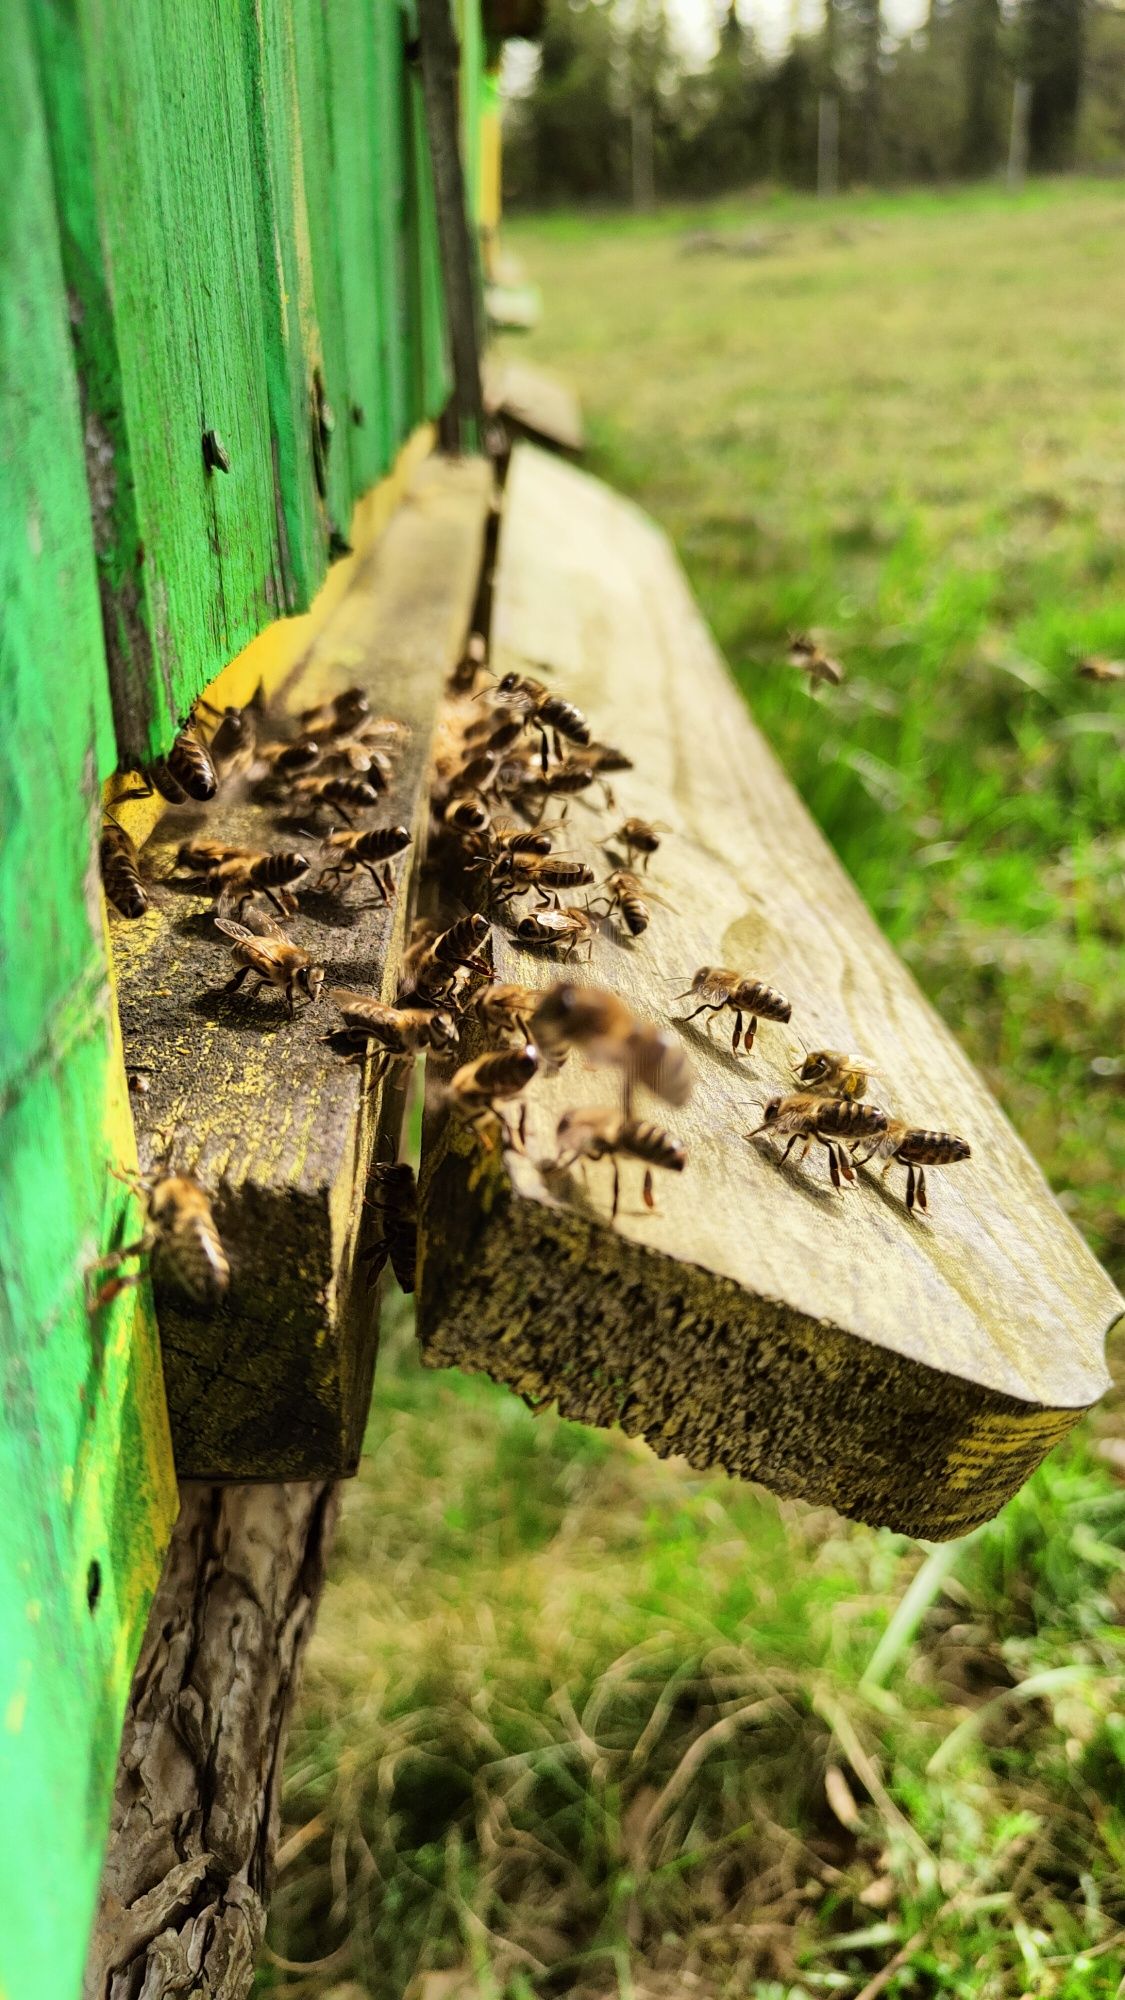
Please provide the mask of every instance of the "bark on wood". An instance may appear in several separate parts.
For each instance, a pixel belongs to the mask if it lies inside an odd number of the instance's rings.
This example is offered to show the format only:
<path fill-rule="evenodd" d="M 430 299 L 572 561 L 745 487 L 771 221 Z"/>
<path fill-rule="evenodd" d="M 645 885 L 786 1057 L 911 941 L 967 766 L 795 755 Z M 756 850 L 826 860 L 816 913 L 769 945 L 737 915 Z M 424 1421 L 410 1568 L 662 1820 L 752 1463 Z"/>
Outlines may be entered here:
<path fill-rule="evenodd" d="M 125 1721 L 107 1858 L 84 1986 L 84 2000 L 164 2000 L 164 1996 L 198 1994 L 210 2000 L 245 2000 L 263 1933 L 277 1827 L 285 1732 L 304 1650 L 318 1603 L 336 1508 L 334 1484 L 185 1485 L 181 1511 L 152 1610 Z"/>
<path fill-rule="evenodd" d="M 382 1131 L 397 1126 L 394 1098 L 322 1042 L 339 1020 L 326 998 L 288 1020 L 282 996 L 222 992 L 232 970 L 228 942 L 215 930 L 211 897 L 170 876 L 177 845 L 188 835 L 300 849 L 316 864 L 306 807 L 266 809 L 238 793 L 201 810 L 165 813 L 143 855 L 153 890 L 147 916 L 113 926 L 126 1060 L 148 1071 L 149 1090 L 136 1109 L 143 1165 L 169 1160 L 208 1188 L 231 1264 L 231 1289 L 223 1310 L 196 1314 L 171 1287 L 157 1294 L 176 1465 L 181 1478 L 310 1478 L 354 1471 L 368 1410 L 378 1322 L 361 1264 L 363 1209 L 358 1199 Z M 430 460 L 317 634 L 277 701 L 282 708 L 308 706 L 354 682 L 364 686 L 375 709 L 409 725 L 413 735 L 376 823 L 411 825 L 416 840 L 401 864 L 399 892 L 389 908 L 379 908 L 362 876 L 338 898 L 304 892 L 291 936 L 327 966 L 327 983 L 359 986 L 386 1000 L 395 998 L 416 860 L 425 845 L 430 737 L 444 679 L 460 656 L 477 592 L 492 482 L 483 462 Z"/>
<path fill-rule="evenodd" d="M 619 990 L 642 1015 L 668 1021 L 689 1011 L 671 998 L 702 964 L 731 965 L 779 987 L 793 1002 L 791 1027 L 762 1023 L 751 1057 L 731 1055 L 729 1031 L 710 1040 L 699 1020 L 680 1029 L 698 1074 L 694 1097 L 681 1113 L 649 1100 L 643 1113 L 671 1126 L 690 1151 L 685 1174 L 658 1176 L 658 1214 L 642 1211 L 625 1165 L 626 1198 L 615 1231 L 609 1225 L 605 1166 L 553 1194 L 534 1164 L 553 1155 L 556 1119 L 570 1105 L 616 1102 L 607 1074 L 572 1062 L 530 1091 L 528 1155 L 484 1156 L 463 1128 L 447 1125 L 435 1091 L 424 1144 L 419 1328 L 427 1361 L 486 1371 L 538 1405 L 555 1399 L 564 1415 L 641 1434 L 654 1446 L 915 1534 L 951 1538 L 994 1512 L 1105 1387 L 1104 1337 L 1122 1302 L 1048 1191 L 1034 1162 L 888 945 L 754 727 L 723 667 L 665 539 L 638 511 L 587 476 L 524 445 L 513 455 L 500 542 L 491 651 L 493 669 L 539 673 L 637 764 L 615 782 L 617 813 L 598 818 L 574 802 L 564 840 L 604 870 L 596 843 L 631 814 L 670 823 L 648 879 L 665 899 L 636 943 L 605 927 L 590 965 L 572 973 Z M 834 1194 L 822 1164 L 780 1171 L 767 1146 L 744 1139 L 769 1098 L 791 1089 L 798 1034 L 807 1047 L 836 1047 L 865 1056 L 879 1069 L 869 1095 L 913 1124 L 950 1128 L 971 1140 L 973 1160 L 930 1175 L 930 1217 L 907 1215 L 901 1189 L 866 1173 L 856 1189 Z M 496 979 L 543 985 L 561 970 L 494 931 Z"/>

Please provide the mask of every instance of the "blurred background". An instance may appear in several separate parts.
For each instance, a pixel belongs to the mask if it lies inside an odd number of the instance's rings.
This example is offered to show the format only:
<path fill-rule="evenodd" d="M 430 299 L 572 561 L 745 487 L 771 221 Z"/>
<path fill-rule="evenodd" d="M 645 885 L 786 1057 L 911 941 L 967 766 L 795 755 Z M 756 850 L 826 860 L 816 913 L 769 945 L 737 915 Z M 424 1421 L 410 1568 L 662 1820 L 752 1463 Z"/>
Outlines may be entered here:
<path fill-rule="evenodd" d="M 665 523 L 752 710 L 884 926 L 1037 1155 L 1066 1208 L 1120 1283 L 1125 1277 L 1125 677 L 1077 671 L 1125 658 L 1125 180 L 1125 12 L 1076 0 L 833 5 L 827 17 L 783 0 L 717 15 L 703 2 L 551 3 L 540 49 L 516 44 L 507 68 L 505 248 L 542 293 L 540 325 L 501 349 L 552 365 L 580 391 L 590 433 L 589 466 Z M 527 2000 L 534 1995 L 770 2000 L 1121 1996 L 1125 1989 L 1125 1439 L 1113 1401 L 1089 1418 L 996 1521 L 963 1543 L 932 1550 L 528 1411 L 486 1381 L 419 1369 L 404 1301 L 381 1359 L 367 1457 L 353 1485 L 290 1746 L 279 1878 L 260 1990 L 349 2000 Z M 844 664 L 843 685 L 811 691 L 785 661 L 787 632 L 810 626 Z"/>

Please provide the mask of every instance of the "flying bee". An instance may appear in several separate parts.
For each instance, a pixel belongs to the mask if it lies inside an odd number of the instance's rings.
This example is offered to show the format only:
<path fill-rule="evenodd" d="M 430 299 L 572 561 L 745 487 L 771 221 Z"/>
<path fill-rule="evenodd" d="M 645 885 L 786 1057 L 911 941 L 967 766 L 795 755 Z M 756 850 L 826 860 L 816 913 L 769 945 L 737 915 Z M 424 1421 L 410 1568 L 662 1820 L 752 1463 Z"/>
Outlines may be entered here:
<path fill-rule="evenodd" d="M 519 810 L 526 811 L 528 818 L 537 809 L 536 825 L 540 824 L 548 802 L 556 798 L 574 796 L 586 791 L 596 782 L 598 773 L 569 758 L 550 770 L 521 775 L 511 795 Z"/>
<path fill-rule="evenodd" d="M 361 1257 L 366 1264 L 369 1287 L 373 1289 L 388 1261 L 402 1293 L 411 1294 L 415 1288 L 417 1258 L 417 1191 L 413 1169 L 408 1163 L 398 1162 L 390 1165 L 377 1165 L 373 1171 L 376 1193 L 365 1197 L 365 1205 L 375 1213 L 379 1222 L 379 1238 Z"/>
<path fill-rule="evenodd" d="M 772 1099 L 763 1109 L 763 1123 L 745 1136 L 750 1139 L 765 1131 L 788 1140 L 779 1164 L 785 1161 L 796 1142 L 802 1141 L 801 1162 L 806 1158 L 815 1140 L 827 1151 L 832 1183 L 839 1190 L 842 1176 L 851 1182 L 856 1177 L 844 1148 L 858 1141 L 878 1139 L 888 1128 L 888 1114 L 876 1106 L 849 1098 L 823 1098 L 810 1093 L 799 1093 Z"/>
<path fill-rule="evenodd" d="M 143 1281 L 147 1268 L 139 1265 L 136 1271 L 122 1277 L 119 1266 L 128 1259 L 148 1257 L 150 1268 L 166 1273 L 176 1288 L 198 1305 L 213 1307 L 227 1294 L 230 1278 L 229 1262 L 214 1219 L 210 1199 L 196 1180 L 186 1175 L 162 1174 L 148 1177 L 118 1174 L 145 1203 L 146 1224 L 142 1237 L 96 1260 L 86 1275 L 91 1310 L 98 1310 L 125 1289 Z M 91 1291 L 91 1282 L 104 1270 L 116 1273 Z"/>
<path fill-rule="evenodd" d="M 463 981 L 461 972 L 491 979 L 491 968 L 481 954 L 490 936 L 489 922 L 482 914 L 476 913 L 462 918 L 444 932 L 431 931 L 419 937 L 416 951 L 413 945 L 407 952 L 404 966 L 410 989 L 426 1004 L 448 998 Z"/>
<path fill-rule="evenodd" d="M 495 699 L 504 702 L 511 702 L 519 706 L 527 723 L 539 731 L 542 770 L 546 773 L 550 738 L 553 737 L 556 756 L 562 758 L 562 739 L 584 747 L 592 741 L 589 725 L 581 711 L 573 704 L 552 693 L 546 685 L 535 679 L 510 672 L 502 677 L 495 689 Z"/>
<path fill-rule="evenodd" d="M 633 767 L 633 758 L 626 756 L 624 750 L 615 749 L 613 743 L 589 743 L 581 753 L 582 763 L 597 777 L 601 778 L 611 771 L 631 771 Z"/>
<path fill-rule="evenodd" d="M 571 890 L 592 884 L 595 874 L 586 864 L 575 858 L 548 854 L 544 856 L 509 847 L 506 852 L 497 857 L 490 868 L 490 884 L 499 895 L 510 899 L 536 888 L 541 904 L 550 904 L 548 890 L 565 889 Z"/>
<path fill-rule="evenodd" d="M 461 1066 L 454 1074 L 448 1087 L 448 1097 L 457 1115 L 474 1128 L 485 1147 L 490 1147 L 490 1139 L 485 1135 L 498 1125 L 504 1144 L 511 1146 L 511 1130 L 498 1106 L 519 1096 L 538 1073 L 541 1061 L 539 1051 L 533 1042 L 528 1041 L 520 1047 L 487 1053 Z M 524 1139 L 524 1109 L 520 1109 L 520 1141 Z"/>
<path fill-rule="evenodd" d="M 1125 661 L 1106 658 L 1102 656 L 1087 656 L 1077 662 L 1075 672 L 1078 677 L 1098 683 L 1107 683 L 1125 680 Z"/>
<path fill-rule="evenodd" d="M 653 854 L 657 852 L 661 843 L 661 832 L 667 830 L 662 823 L 651 823 L 639 817 L 629 817 L 612 837 L 625 848 L 627 864 L 631 867 L 637 854 L 644 857 L 642 866 L 647 872 L 649 862 Z"/>
<path fill-rule="evenodd" d="M 790 635 L 789 648 L 787 657 L 790 665 L 804 672 L 808 677 L 810 684 L 821 683 L 839 685 L 845 677 L 844 669 L 840 663 L 828 655 L 816 639 L 808 634 Z"/>
<path fill-rule="evenodd" d="M 266 763 L 270 776 L 281 784 L 308 773 L 320 762 L 322 754 L 320 745 L 312 736 L 305 735 L 291 742 L 283 741 L 266 744 L 259 751 L 260 758 Z"/>
<path fill-rule="evenodd" d="M 615 993 L 600 987 L 561 981 L 541 991 L 530 1019 L 530 1036 L 545 1054 L 558 1055 L 576 1048 L 593 1064 L 618 1068 L 624 1080 L 626 1117 L 631 1115 L 633 1087 L 640 1082 L 672 1104 L 686 1103 L 693 1082 L 690 1066 L 678 1039 L 669 1032 L 639 1019 Z"/>
<path fill-rule="evenodd" d="M 215 721 L 207 748 L 217 772 L 226 775 L 237 768 L 244 768 L 252 762 L 256 747 L 258 719 L 262 706 L 260 688 L 252 701 L 242 706 L 229 705 L 220 710 L 202 697 L 197 698 L 196 709 L 201 709 Z"/>
<path fill-rule="evenodd" d="M 297 851 L 272 852 L 252 849 L 229 849 L 220 857 L 207 862 L 205 852 L 208 846 L 221 847 L 220 843 L 189 842 L 182 845 L 177 858 L 177 866 L 192 866 L 193 862 L 184 855 L 194 855 L 200 858 L 194 863 L 208 893 L 222 896 L 228 906 L 248 901 L 255 892 L 263 893 L 281 915 L 292 914 L 298 907 L 291 887 L 309 873 L 309 862 Z"/>
<path fill-rule="evenodd" d="M 725 1009 L 734 1013 L 735 1023 L 731 1050 L 737 1054 L 740 1037 L 747 1052 L 752 1049 L 759 1017 L 784 1023 L 791 1019 L 791 1004 L 782 994 L 759 980 L 723 967 L 703 967 L 694 974 L 689 989 L 676 998 L 695 997 L 701 1002 L 689 1015 L 680 1018 L 688 1022 L 705 1010 L 710 1017 Z M 743 1016 L 748 1016 L 748 1025 L 742 1037 Z"/>
<path fill-rule="evenodd" d="M 876 1073 L 872 1065 L 861 1059 L 836 1050 L 826 1049 L 808 1052 L 801 1061 L 793 1060 L 795 1080 L 803 1090 L 820 1095 L 860 1099 L 865 1096 L 871 1076 Z"/>
<path fill-rule="evenodd" d="M 106 897 L 121 916 L 136 921 L 146 913 L 149 903 L 148 895 L 141 878 L 138 850 L 130 835 L 110 814 L 103 819 L 100 843 L 100 856 L 102 876 Z"/>
<path fill-rule="evenodd" d="M 365 692 L 360 687 L 351 687 L 325 702 L 299 712 L 296 721 L 303 734 L 316 738 L 354 733 L 356 727 L 370 716 L 370 702 Z"/>
<path fill-rule="evenodd" d="M 354 826 L 352 811 L 370 809 L 379 806 L 381 792 L 386 789 L 385 781 L 373 769 L 365 778 L 311 775 L 297 778 L 288 787 L 292 797 L 315 808 L 326 807 L 335 812 L 348 827 Z"/>
<path fill-rule="evenodd" d="M 530 1019 L 541 997 L 540 990 L 512 983 L 499 984 L 493 983 L 479 989 L 469 1004 L 469 1009 L 486 1028 L 494 1032 L 516 1034 L 522 1044 L 534 1039 L 530 1029 Z"/>
<path fill-rule="evenodd" d="M 560 949 L 568 961 L 582 944 L 586 944 L 587 962 L 592 954 L 594 939 L 594 924 L 587 911 L 574 906 L 561 907 L 557 905 L 526 914 L 517 921 L 512 934 L 516 942 L 528 949 Z"/>
<path fill-rule="evenodd" d="M 395 890 L 395 881 L 390 864 L 392 858 L 411 844 L 411 832 L 403 825 L 356 832 L 336 830 L 329 834 L 324 844 L 330 852 L 329 864 L 323 871 L 317 884 L 321 888 L 337 888 L 345 875 L 353 874 L 362 868 L 370 875 L 385 904 L 389 904 Z"/>
<path fill-rule="evenodd" d="M 653 1167 L 681 1173 L 687 1164 L 686 1148 L 670 1134 L 653 1123 L 619 1115 L 604 1109 L 569 1110 L 557 1121 L 556 1142 L 560 1150 L 551 1170 L 564 1170 L 580 1161 L 610 1158 L 613 1169 L 613 1191 L 611 1222 L 617 1219 L 620 1190 L 619 1157 L 632 1157 L 646 1164 L 641 1193 L 647 1209 L 655 1208 L 652 1175 Z"/>
<path fill-rule="evenodd" d="M 906 1206 L 911 1213 L 916 1206 L 923 1211 L 927 1210 L 925 1167 L 949 1164 L 972 1157 L 969 1142 L 951 1133 L 911 1127 L 898 1120 L 887 1120 L 885 1127 L 862 1156 L 856 1151 L 854 1156 L 857 1166 L 882 1158 L 884 1179 L 895 1162 L 907 1167 Z"/>
<path fill-rule="evenodd" d="M 255 993 L 264 985 L 274 986 L 285 994 L 290 1019 L 294 1017 L 296 996 L 302 992 L 311 1003 L 316 1001 L 325 977 L 325 967 L 315 964 L 310 953 L 297 946 L 283 934 L 271 937 L 258 937 L 247 926 L 224 917 L 216 917 L 216 927 L 234 941 L 232 954 L 239 969 L 222 989 L 226 992 L 236 992 L 250 976 L 256 979 Z"/>
<path fill-rule="evenodd" d="M 420 1052 L 429 1048 L 440 1055 L 456 1047 L 458 1040 L 457 1024 L 451 1012 L 423 1007 L 391 1007 L 370 996 L 345 988 L 331 988 L 328 996 L 341 1013 L 344 1023 L 342 1034 L 352 1050 L 361 1051 L 373 1042 L 377 1046 L 379 1058 L 376 1073 L 381 1076 L 394 1061 L 411 1060 Z"/>
<path fill-rule="evenodd" d="M 615 870 L 605 880 L 605 894 L 592 900 L 589 907 L 593 909 L 600 902 L 608 914 L 616 909 L 631 937 L 635 938 L 643 934 L 651 920 L 651 911 L 641 892 L 642 885 L 637 875 L 628 870 Z"/>

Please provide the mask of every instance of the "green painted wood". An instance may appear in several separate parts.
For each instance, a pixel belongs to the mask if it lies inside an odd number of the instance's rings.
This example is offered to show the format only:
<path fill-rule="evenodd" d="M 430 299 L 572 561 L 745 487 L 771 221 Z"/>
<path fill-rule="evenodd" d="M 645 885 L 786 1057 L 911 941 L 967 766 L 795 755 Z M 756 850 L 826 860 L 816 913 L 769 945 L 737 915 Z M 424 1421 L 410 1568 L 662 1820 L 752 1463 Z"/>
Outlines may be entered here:
<path fill-rule="evenodd" d="M 351 475 L 348 432 L 350 394 L 343 282 L 336 219 L 333 161 L 332 74 L 325 0 L 291 0 L 301 157 L 308 229 L 313 321 L 312 362 L 323 387 L 334 425 L 324 456 L 324 501 L 330 523 L 340 534 L 347 534 L 355 491 Z"/>
<path fill-rule="evenodd" d="M 227 0 L 203 0 L 187 12 L 173 0 L 38 0 L 50 12 L 42 77 L 49 102 L 59 203 L 65 217 L 64 254 L 86 401 L 87 454 L 101 560 L 113 592 L 124 590 L 137 615 L 107 621 L 118 750 L 130 760 L 160 751 L 202 687 L 262 626 L 288 606 L 271 445 L 266 344 L 278 331 L 265 326 L 258 272 L 256 200 L 241 15 Z M 230 458 L 230 473 L 208 472 L 201 443 L 208 428 L 219 432 Z M 103 346 L 107 314 L 112 316 L 112 352 Z M 89 255 L 71 256 L 79 239 Z"/>
<path fill-rule="evenodd" d="M 468 210 L 473 221 L 479 225 L 481 214 L 482 179 L 481 170 L 481 119 L 484 101 L 485 45 L 479 0 L 457 0 L 454 11 L 461 52 L 460 81 L 462 148 L 465 167 Z"/>
<path fill-rule="evenodd" d="M 0 677 L 5 723 L 0 739 L 0 1139 L 0 1519 L 0 1992 L 9 2000 L 72 2000 L 78 1989 L 108 1815 L 120 1723 L 134 1659 L 176 1504 L 151 1302 L 131 1292 L 92 1322 L 85 1305 L 86 1264 L 136 1220 L 129 1195 L 107 1168 L 130 1160 L 131 1129 L 110 991 L 96 849 L 99 808 L 97 773 L 114 752 L 75 378 L 48 153 L 24 0 L 5 13 L 5 58 L 0 79 L 0 371 Z"/>
<path fill-rule="evenodd" d="M 405 209 L 405 231 L 408 248 L 408 286 L 415 421 L 438 417 L 448 398 L 452 381 L 449 361 L 435 199 L 421 78 L 416 67 L 411 66 L 406 73 L 406 122 L 407 194 Z"/>
<path fill-rule="evenodd" d="M 243 0 L 249 120 L 257 194 L 256 213 L 270 420 L 289 603 L 294 608 L 309 604 L 323 577 L 327 559 L 327 516 L 317 490 L 312 431 L 314 386 L 313 371 L 319 356 L 309 227 L 302 156 L 294 20 L 290 0 Z"/>

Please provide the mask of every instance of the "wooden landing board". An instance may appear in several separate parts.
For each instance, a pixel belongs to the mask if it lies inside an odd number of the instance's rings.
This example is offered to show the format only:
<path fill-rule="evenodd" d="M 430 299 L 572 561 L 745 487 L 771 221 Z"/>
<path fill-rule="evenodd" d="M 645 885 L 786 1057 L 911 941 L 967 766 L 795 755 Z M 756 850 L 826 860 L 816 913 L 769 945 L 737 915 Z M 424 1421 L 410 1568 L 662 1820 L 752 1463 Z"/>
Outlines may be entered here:
<path fill-rule="evenodd" d="M 698 1022 L 681 1030 L 698 1082 L 685 1111 L 645 1104 L 688 1145 L 688 1171 L 658 1176 L 658 1215 L 641 1210 L 634 1180 L 615 1234 L 607 1228 L 608 1167 L 591 1168 L 589 1205 L 553 1203 L 532 1162 L 552 1154 L 556 1117 L 572 1103 L 615 1103 L 606 1075 L 575 1062 L 530 1092 L 528 1156 L 488 1165 L 468 1138 L 431 1115 L 424 1166 L 420 1333 L 427 1361 L 488 1371 L 535 1403 L 555 1399 L 565 1415 L 643 1435 L 653 1446 L 921 1536 L 952 1538 L 994 1512 L 1107 1384 L 1102 1342 L 1122 1302 L 1048 1191 L 1036 1166 L 881 934 L 752 723 L 717 654 L 666 540 L 646 518 L 593 479 L 528 447 L 517 449 L 507 487 L 496 580 L 492 666 L 541 673 L 637 762 L 617 783 L 616 816 L 571 810 L 567 839 L 585 853 L 628 812 L 671 825 L 650 877 L 667 901 L 637 944 L 600 939 L 585 977 L 620 990 L 644 1016 L 670 1020 L 688 1009 L 670 998 L 703 963 L 743 967 L 791 996 L 792 1029 L 762 1023 L 752 1057 L 732 1058 L 729 1027 L 710 1042 Z M 863 1174 L 858 1188 L 834 1194 L 822 1164 L 781 1172 L 766 1148 L 743 1139 L 768 1099 L 792 1086 L 787 1061 L 800 1032 L 806 1044 L 855 1050 L 879 1065 L 878 1095 L 894 1113 L 969 1137 L 973 1160 L 930 1176 L 930 1219 L 908 1217 L 900 1189 Z M 496 979 L 541 984 L 561 973 L 494 934 Z"/>
<path fill-rule="evenodd" d="M 191 812 L 166 812 L 143 854 L 153 886 L 152 909 L 139 923 L 114 922 L 126 1059 L 150 1070 L 150 1093 L 138 1102 L 142 1158 L 153 1164 L 164 1154 L 208 1188 L 232 1267 L 231 1293 L 223 1311 L 197 1316 L 169 1291 L 159 1293 L 159 1314 L 177 1470 L 182 1478 L 304 1479 L 353 1471 L 358 1456 L 375 1359 L 377 1313 L 356 1265 L 358 1202 L 384 1113 L 383 1099 L 321 1039 L 339 1020 L 326 998 L 289 1021 L 281 996 L 220 992 L 232 969 L 229 944 L 214 928 L 211 899 L 166 879 L 180 841 L 191 834 L 318 853 L 299 830 L 309 817 L 236 799 Z M 279 701 L 299 708 L 358 681 L 378 711 L 408 723 L 413 733 L 398 778 L 373 823 L 413 825 L 416 838 L 389 913 L 353 884 L 339 901 L 306 893 L 289 933 L 328 967 L 326 985 L 347 984 L 393 999 L 409 903 L 408 877 L 424 836 L 424 784 L 434 712 L 443 681 L 462 651 L 478 583 L 491 477 L 482 462 L 432 460 L 421 467 L 400 508 L 307 649 Z"/>
<path fill-rule="evenodd" d="M 525 362 L 490 355 L 483 372 L 486 409 L 505 418 L 519 434 L 577 456 L 585 449 L 584 427 L 578 398 L 565 381 L 554 373 Z"/>

